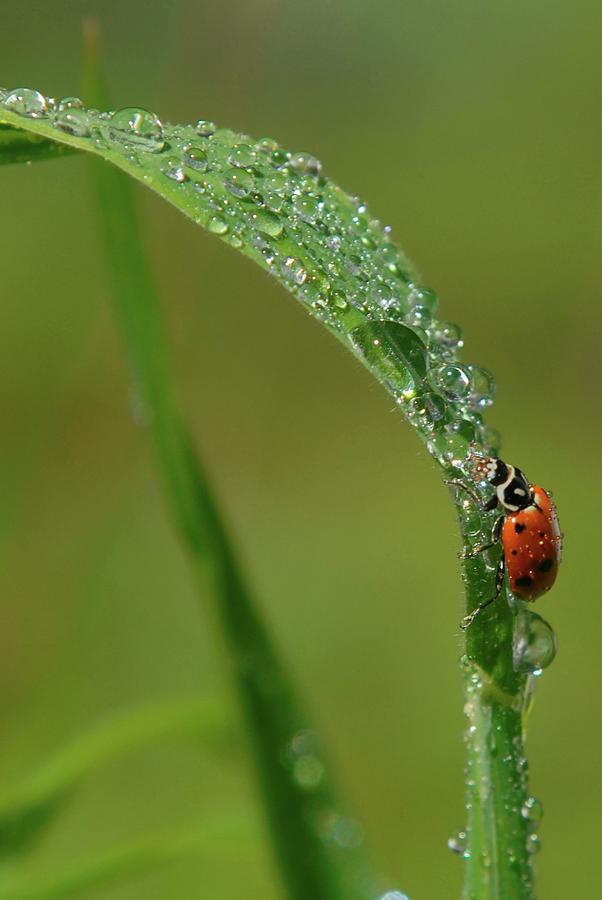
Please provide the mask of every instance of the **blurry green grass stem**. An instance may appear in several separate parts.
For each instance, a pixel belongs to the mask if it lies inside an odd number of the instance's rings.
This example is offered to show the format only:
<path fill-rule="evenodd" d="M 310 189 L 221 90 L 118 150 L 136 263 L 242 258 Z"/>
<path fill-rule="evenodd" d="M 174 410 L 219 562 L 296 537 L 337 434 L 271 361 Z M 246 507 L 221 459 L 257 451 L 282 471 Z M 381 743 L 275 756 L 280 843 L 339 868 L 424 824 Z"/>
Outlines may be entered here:
<path fill-rule="evenodd" d="M 112 283 L 115 306 L 135 387 L 139 394 L 171 516 L 188 554 L 198 581 L 203 604 L 215 622 L 236 686 L 253 752 L 272 842 L 290 900 L 340 900 L 366 896 L 362 886 L 347 875 L 318 832 L 321 818 L 333 812 L 334 804 L 325 782 L 309 793 L 296 779 L 284 760 L 292 738 L 307 725 L 284 668 L 277 656 L 245 582 L 206 475 L 178 407 L 158 294 L 150 271 L 136 213 L 131 183 L 121 172 L 94 158 L 91 163 L 102 233 Z M 94 44 L 89 45 L 86 85 L 88 99 L 98 104 L 102 101 L 98 63 Z"/>
<path fill-rule="evenodd" d="M 0 797 L 0 859 L 11 853 L 27 850 L 84 779 L 100 766 L 119 756 L 158 741 L 183 736 L 196 736 L 222 750 L 228 745 L 227 734 L 232 739 L 232 731 L 223 703 L 204 700 L 177 700 L 150 704 L 144 707 L 121 712 L 102 720 L 51 755 L 36 769 Z"/>
<path fill-rule="evenodd" d="M 233 848 L 244 856 L 247 851 L 255 851 L 257 844 L 257 829 L 251 817 L 224 813 L 218 817 L 210 817 L 207 821 L 163 832 L 71 863 L 63 869 L 33 876 L 5 875 L 0 890 L 0 900 L 64 900 L 71 897 L 81 897 L 115 883 L 121 883 L 127 879 L 142 875 L 186 857 L 199 856 L 213 865 L 222 857 L 225 865 L 232 858 Z"/>

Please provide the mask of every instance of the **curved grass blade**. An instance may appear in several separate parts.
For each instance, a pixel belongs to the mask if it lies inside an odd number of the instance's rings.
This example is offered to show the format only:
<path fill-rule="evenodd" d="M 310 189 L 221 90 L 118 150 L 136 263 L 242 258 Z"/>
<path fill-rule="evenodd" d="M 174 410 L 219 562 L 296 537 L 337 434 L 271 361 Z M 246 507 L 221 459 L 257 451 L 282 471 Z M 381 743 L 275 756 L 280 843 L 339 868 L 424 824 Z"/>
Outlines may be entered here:
<path fill-rule="evenodd" d="M 248 816 L 222 814 L 217 818 L 155 835 L 68 865 L 64 869 L 36 876 L 26 876 L 16 872 L 4 877 L 0 892 L 0 900 L 64 900 L 71 897 L 82 897 L 115 883 L 123 882 L 170 864 L 182 858 L 199 855 L 212 862 L 223 857 L 225 862 L 231 862 L 233 846 L 242 852 L 255 850 L 259 836 L 255 823 Z"/>
<path fill-rule="evenodd" d="M 47 159 L 51 159 L 77 152 L 72 148 L 30 133 L 7 125 L 0 125 L 0 165 L 18 163 L 25 163 Z"/>
<path fill-rule="evenodd" d="M 227 737 L 233 734 L 222 704 L 201 700 L 160 702 L 159 703 L 117 714 L 98 723 L 44 761 L 38 768 L 0 797 L 0 862 L 10 854 L 27 852 L 85 778 L 100 766 L 118 756 L 156 742 L 177 737 L 199 736 L 220 750 L 227 746 Z"/>
<path fill-rule="evenodd" d="M 482 414 L 493 401 L 494 381 L 484 369 L 459 361 L 462 340 L 460 328 L 437 318 L 437 295 L 421 285 L 413 268 L 363 202 L 345 193 L 322 174 L 320 162 L 306 153 L 289 153 L 269 138 L 258 141 L 205 121 L 184 125 L 163 125 L 154 114 L 136 107 L 109 113 L 79 110 L 77 134 L 57 121 L 58 104 L 22 92 L 0 96 L 0 120 L 100 156 L 151 188 L 194 220 L 272 273 L 315 318 L 351 349 L 389 391 L 447 477 L 468 480 L 471 449 L 492 454 L 499 446 L 499 436 L 486 425 Z M 468 836 L 466 898 L 509 896 L 521 900 L 532 897 L 532 870 L 528 851 L 529 823 L 518 812 L 528 800 L 521 713 L 528 677 L 517 656 L 517 647 L 528 646 L 532 619 L 508 593 L 471 627 L 466 638 L 467 697 L 469 770 L 479 771 L 479 779 L 467 778 Z M 492 570 L 481 554 L 463 564 L 468 613 L 492 590 Z M 493 519 L 459 494 L 454 497 L 464 541 L 472 543 L 489 533 Z M 507 751 L 503 759 L 497 751 L 502 743 Z"/>

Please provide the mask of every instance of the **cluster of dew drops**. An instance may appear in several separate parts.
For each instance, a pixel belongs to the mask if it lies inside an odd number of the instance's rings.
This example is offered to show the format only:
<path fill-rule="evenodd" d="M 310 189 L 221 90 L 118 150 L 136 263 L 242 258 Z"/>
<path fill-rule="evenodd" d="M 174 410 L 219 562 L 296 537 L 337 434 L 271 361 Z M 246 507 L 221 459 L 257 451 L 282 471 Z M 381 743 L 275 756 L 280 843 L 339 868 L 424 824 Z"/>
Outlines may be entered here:
<path fill-rule="evenodd" d="M 457 356 L 464 343 L 459 326 L 436 319 L 438 300 L 434 292 L 416 282 L 406 259 L 390 239 L 390 228 L 371 217 L 365 204 L 336 187 L 323 176 L 321 162 L 308 153 L 289 153 L 270 138 L 256 141 L 203 120 L 182 126 L 163 125 L 155 114 L 140 108 L 128 108 L 106 113 L 86 109 L 77 97 L 56 101 L 35 90 L 22 88 L 0 91 L 0 105 L 22 116 L 46 120 L 53 128 L 121 155 L 132 166 L 142 166 L 141 178 L 171 198 L 174 190 L 187 193 L 184 208 L 211 232 L 264 263 L 314 315 L 351 344 L 394 394 L 397 403 L 426 440 L 428 449 L 442 464 L 462 469 L 473 441 L 497 448 L 500 436 L 485 425 L 481 413 L 494 402 L 495 386 L 491 373 L 475 365 L 461 363 Z M 409 370 L 403 348 L 409 337 L 425 361 L 419 372 Z"/>

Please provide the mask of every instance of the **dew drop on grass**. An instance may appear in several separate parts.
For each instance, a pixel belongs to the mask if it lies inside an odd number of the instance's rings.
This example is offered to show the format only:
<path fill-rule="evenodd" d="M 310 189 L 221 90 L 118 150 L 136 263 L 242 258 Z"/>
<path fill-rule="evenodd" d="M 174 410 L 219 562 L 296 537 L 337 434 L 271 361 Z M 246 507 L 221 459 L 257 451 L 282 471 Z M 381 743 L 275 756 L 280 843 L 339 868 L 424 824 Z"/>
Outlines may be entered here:
<path fill-rule="evenodd" d="M 53 120 L 55 127 L 67 133 L 77 137 L 86 137 L 90 135 L 91 129 L 88 113 L 84 109 L 80 100 L 76 98 L 67 98 L 59 103 L 58 107 Z"/>
<path fill-rule="evenodd" d="M 216 131 L 217 127 L 215 123 L 211 121 L 207 120 L 198 120 L 195 127 L 196 132 L 199 136 L 207 138 L 211 137 Z"/>
<path fill-rule="evenodd" d="M 470 379 L 470 389 L 468 401 L 470 406 L 474 409 L 484 409 L 492 405 L 494 401 L 496 387 L 493 375 L 487 370 L 470 363 L 467 367 Z"/>
<path fill-rule="evenodd" d="M 513 637 L 513 664 L 516 671 L 534 675 L 538 675 L 553 662 L 557 651 L 557 641 L 555 633 L 550 624 L 540 616 L 528 609 L 522 609 L 516 619 Z"/>
<path fill-rule="evenodd" d="M 459 364 L 450 364 L 439 367 L 431 373 L 431 379 L 435 387 L 440 388 L 444 395 L 450 399 L 455 401 L 468 399 L 470 392 L 470 374 L 467 367 Z"/>
<path fill-rule="evenodd" d="M 161 121 L 155 114 L 142 108 L 131 107 L 119 110 L 113 113 L 106 126 L 106 133 L 111 140 L 134 147 L 139 150 L 155 153 L 161 152 L 165 145 Z"/>
<path fill-rule="evenodd" d="M 229 228 L 228 224 L 221 216 L 215 215 L 208 220 L 207 227 L 210 232 L 218 235 L 222 235 L 227 233 Z"/>
<path fill-rule="evenodd" d="M 521 808 L 521 814 L 523 818 L 527 820 L 535 827 L 537 827 L 541 821 L 543 816 L 543 808 L 540 802 L 535 797 L 529 796 Z"/>
<path fill-rule="evenodd" d="M 288 160 L 290 168 L 297 172 L 306 174 L 314 178 L 318 178 L 321 173 L 322 165 L 320 161 L 313 155 L 305 153 L 298 153 L 291 156 Z"/>
<path fill-rule="evenodd" d="M 257 162 L 257 154 L 253 147 L 247 144 L 242 143 L 233 145 L 228 157 L 230 164 L 236 167 L 245 168 L 252 166 Z"/>
<path fill-rule="evenodd" d="M 452 323 L 440 323 L 436 325 L 433 334 L 434 339 L 441 348 L 450 352 L 455 352 L 463 347 L 463 341 L 461 328 L 457 325 Z"/>
<path fill-rule="evenodd" d="M 469 854 L 467 848 L 467 835 L 465 831 L 461 830 L 449 838 L 447 842 L 448 848 L 454 853 L 464 857 L 468 858 Z"/>
<path fill-rule="evenodd" d="M 8 109 L 22 116 L 32 118 L 40 118 L 45 116 L 48 111 L 48 102 L 45 96 L 36 90 L 25 88 L 17 88 L 9 92 L 5 97 L 2 104 Z"/>
<path fill-rule="evenodd" d="M 200 172 L 204 172 L 208 166 L 208 160 L 206 152 L 201 148 L 190 146 L 185 146 L 182 161 L 185 166 Z"/>
<path fill-rule="evenodd" d="M 252 174 L 244 169 L 240 168 L 229 168 L 224 174 L 225 183 L 227 188 L 234 196 L 241 197 L 247 197 L 255 187 L 255 181 Z"/>
<path fill-rule="evenodd" d="M 179 184 L 181 184 L 188 180 L 188 177 L 184 169 L 181 158 L 174 156 L 170 156 L 163 160 L 161 166 L 161 171 L 163 175 Z"/>

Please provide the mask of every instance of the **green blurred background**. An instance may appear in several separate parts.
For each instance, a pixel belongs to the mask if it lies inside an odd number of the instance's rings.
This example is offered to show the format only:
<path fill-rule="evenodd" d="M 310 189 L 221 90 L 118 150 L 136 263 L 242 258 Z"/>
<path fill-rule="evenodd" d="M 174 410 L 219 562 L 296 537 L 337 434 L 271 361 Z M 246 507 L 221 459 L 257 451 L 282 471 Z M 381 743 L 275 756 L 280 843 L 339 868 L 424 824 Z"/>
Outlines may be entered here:
<path fill-rule="evenodd" d="M 367 200 L 441 296 L 442 316 L 464 326 L 467 359 L 496 373 L 499 397 L 488 420 L 503 433 L 503 454 L 555 493 L 567 541 L 559 585 L 537 607 L 559 633 L 559 657 L 539 685 L 528 737 L 532 790 L 544 803 L 538 896 L 546 899 L 601 896 L 600 815 L 602 811 L 599 520 L 602 166 L 600 161 L 602 10 L 593 0 L 565 4 L 545 2 L 290 0 L 57 1 L 3 9 L 1 84 L 36 86 L 54 96 L 78 93 L 82 18 L 96 14 L 102 26 L 105 62 L 115 105 L 142 105 L 175 122 L 206 118 L 318 155 L 332 178 Z M 463 864 L 446 849 L 446 838 L 463 824 L 463 759 L 459 621 L 463 608 L 452 507 L 431 461 L 376 382 L 263 272 L 150 195 L 138 194 L 169 323 L 183 399 L 267 620 L 324 737 L 348 808 L 365 828 L 366 842 L 386 882 L 418 900 L 448 900 L 459 895 Z M 143 432 L 132 423 L 127 374 L 109 308 L 108 288 L 84 160 L 69 159 L 0 171 L 2 268 L 0 416 L 1 780 L 9 785 L 51 750 L 107 712 L 154 699 L 200 694 L 230 702 L 207 620 L 199 616 L 188 568 L 168 526 Z M 73 799 L 36 851 L 31 870 L 45 872 L 81 855 L 219 810 L 256 809 L 249 767 L 237 756 L 216 756 L 199 742 L 179 740 L 105 766 Z M 231 847 L 216 861 L 193 857 L 98 895 L 114 900 L 281 898 L 258 816 L 258 851 Z"/>

